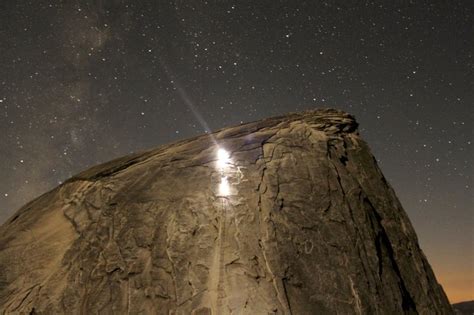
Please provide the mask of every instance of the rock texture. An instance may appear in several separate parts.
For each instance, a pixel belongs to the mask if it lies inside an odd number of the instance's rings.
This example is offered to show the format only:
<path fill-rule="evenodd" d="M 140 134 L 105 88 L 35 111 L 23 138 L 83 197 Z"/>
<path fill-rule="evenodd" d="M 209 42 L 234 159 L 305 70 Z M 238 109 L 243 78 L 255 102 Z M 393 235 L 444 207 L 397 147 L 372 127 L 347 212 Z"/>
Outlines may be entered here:
<path fill-rule="evenodd" d="M 467 301 L 453 304 L 452 306 L 454 310 L 455 314 L 460 315 L 470 315 L 474 314 L 474 300 L 472 301 Z"/>
<path fill-rule="evenodd" d="M 393 190 L 385 180 L 367 146 L 357 133 L 357 124 L 352 116 L 336 110 L 318 110 L 268 119 L 219 131 L 112 161 L 85 171 L 25 206 L 0 228 L 0 309 L 6 313 L 97 314 L 339 314 L 452 314 L 452 310 L 424 255 L 419 247 L 415 233 Z M 225 148 L 231 155 L 222 169 L 216 164 L 217 147 Z M 223 177 L 227 177 L 230 190 L 228 196 L 220 196 L 218 189 Z"/>

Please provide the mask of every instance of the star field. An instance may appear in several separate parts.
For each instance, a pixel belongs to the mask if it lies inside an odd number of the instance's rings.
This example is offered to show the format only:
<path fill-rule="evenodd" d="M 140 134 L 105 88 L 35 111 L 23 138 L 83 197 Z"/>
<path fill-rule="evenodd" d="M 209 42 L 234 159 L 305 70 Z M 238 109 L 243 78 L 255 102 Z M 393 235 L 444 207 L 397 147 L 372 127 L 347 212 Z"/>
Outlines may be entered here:
<path fill-rule="evenodd" d="M 0 3 L 0 177 L 0 222 L 5 221 L 19 207 L 87 167 L 124 155 L 228 126 L 289 112 L 322 107 L 340 108 L 356 116 L 362 136 L 367 140 L 385 175 L 396 191 L 416 230 L 422 247 L 452 302 L 473 299 L 474 266 L 472 157 L 474 81 L 472 2 L 415 1 L 399 3 L 394 1 L 177 1 L 6 1 Z"/>

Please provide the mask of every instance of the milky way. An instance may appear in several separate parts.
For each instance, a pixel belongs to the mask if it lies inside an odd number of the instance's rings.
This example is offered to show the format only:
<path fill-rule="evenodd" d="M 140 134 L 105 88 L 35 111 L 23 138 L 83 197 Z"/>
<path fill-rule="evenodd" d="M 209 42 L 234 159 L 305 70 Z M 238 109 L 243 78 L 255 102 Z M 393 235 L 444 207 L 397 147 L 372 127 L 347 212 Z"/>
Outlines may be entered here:
<path fill-rule="evenodd" d="M 472 179 L 473 93 L 473 39 L 472 4 L 468 1 L 420 1 L 398 5 L 395 1 L 363 2 L 276 1 L 118 1 L 5 1 L 0 4 L 0 176 L 0 221 L 4 221 L 21 205 L 89 166 L 124 155 L 227 126 L 293 111 L 323 107 L 335 107 L 354 114 L 383 171 L 399 196 L 414 225 L 423 248 L 452 301 L 473 298 L 473 183 Z"/>

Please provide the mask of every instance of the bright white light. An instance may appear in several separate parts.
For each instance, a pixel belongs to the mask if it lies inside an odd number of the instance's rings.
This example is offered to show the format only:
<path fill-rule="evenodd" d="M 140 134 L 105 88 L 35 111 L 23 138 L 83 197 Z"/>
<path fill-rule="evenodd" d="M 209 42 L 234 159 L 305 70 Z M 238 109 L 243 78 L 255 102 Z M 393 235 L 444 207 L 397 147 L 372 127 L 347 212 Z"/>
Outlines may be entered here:
<path fill-rule="evenodd" d="M 223 168 L 225 168 L 230 162 L 230 156 L 228 152 L 224 149 L 220 148 L 219 150 L 218 148 L 217 156 L 218 160 L 217 161 L 217 166 L 222 169 Z"/>
<path fill-rule="evenodd" d="M 228 182 L 227 177 L 222 177 L 219 186 L 219 195 L 222 196 L 228 196 L 230 193 L 230 187 Z"/>
<path fill-rule="evenodd" d="M 224 160 L 229 159 L 230 155 L 229 154 L 225 149 L 219 148 L 218 151 L 217 156 L 218 154 L 218 159 L 220 160 Z"/>

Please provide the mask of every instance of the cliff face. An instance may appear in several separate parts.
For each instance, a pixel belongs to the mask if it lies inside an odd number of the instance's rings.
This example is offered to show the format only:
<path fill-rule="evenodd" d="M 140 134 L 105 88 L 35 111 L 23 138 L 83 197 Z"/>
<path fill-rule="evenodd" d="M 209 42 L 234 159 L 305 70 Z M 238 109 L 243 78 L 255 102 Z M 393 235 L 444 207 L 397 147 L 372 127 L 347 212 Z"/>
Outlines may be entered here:
<path fill-rule="evenodd" d="M 0 228 L 0 305 L 3 312 L 84 313 L 229 314 L 451 314 L 452 310 L 425 257 L 419 247 L 415 233 L 394 192 L 385 180 L 367 146 L 357 133 L 357 125 L 352 116 L 335 110 L 320 110 L 268 119 L 223 130 L 110 162 L 87 170 L 25 206 Z"/>

